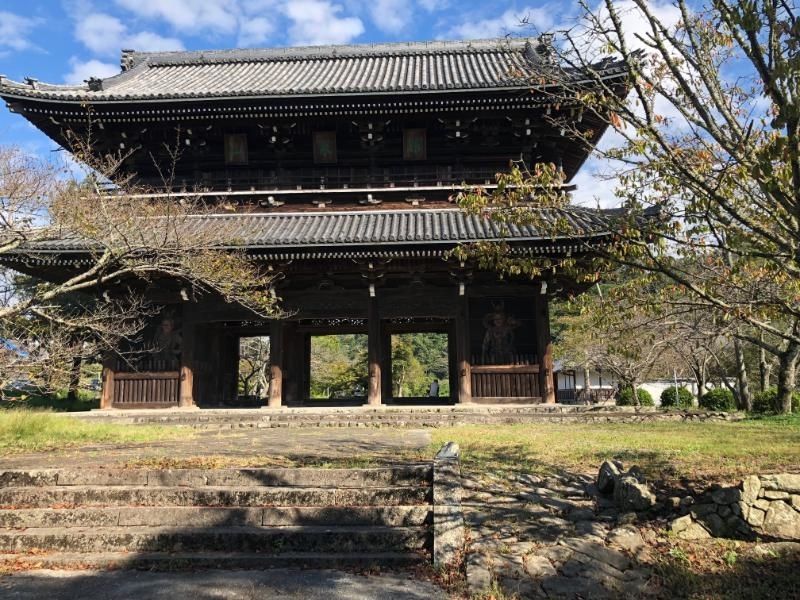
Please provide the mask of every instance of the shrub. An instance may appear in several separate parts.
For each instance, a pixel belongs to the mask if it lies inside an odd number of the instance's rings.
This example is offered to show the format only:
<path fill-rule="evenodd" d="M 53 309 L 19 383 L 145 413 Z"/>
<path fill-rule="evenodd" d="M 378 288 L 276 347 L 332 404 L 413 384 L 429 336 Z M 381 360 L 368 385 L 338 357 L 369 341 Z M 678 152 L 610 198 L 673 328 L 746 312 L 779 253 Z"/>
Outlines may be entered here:
<path fill-rule="evenodd" d="M 753 412 L 758 413 L 780 412 L 780 408 L 778 405 L 778 398 L 777 387 L 773 386 L 754 395 L 753 400 Z M 794 391 L 792 395 L 792 413 L 800 412 L 800 392 Z"/>
<path fill-rule="evenodd" d="M 726 411 L 733 411 L 737 409 L 734 396 L 732 391 L 726 388 L 716 388 L 706 392 L 699 400 L 699 406 L 707 410 Z"/>
<path fill-rule="evenodd" d="M 627 386 L 620 389 L 617 395 L 617 399 L 616 404 L 620 406 L 634 406 L 632 387 Z M 637 388 L 637 394 L 640 406 L 654 406 L 654 401 L 651 394 L 646 390 L 642 388 Z"/>
<path fill-rule="evenodd" d="M 694 401 L 694 396 L 688 388 L 682 386 L 677 388 L 677 395 L 675 386 L 671 386 L 662 391 L 660 398 L 662 407 L 666 407 L 689 408 L 693 407 Z"/>

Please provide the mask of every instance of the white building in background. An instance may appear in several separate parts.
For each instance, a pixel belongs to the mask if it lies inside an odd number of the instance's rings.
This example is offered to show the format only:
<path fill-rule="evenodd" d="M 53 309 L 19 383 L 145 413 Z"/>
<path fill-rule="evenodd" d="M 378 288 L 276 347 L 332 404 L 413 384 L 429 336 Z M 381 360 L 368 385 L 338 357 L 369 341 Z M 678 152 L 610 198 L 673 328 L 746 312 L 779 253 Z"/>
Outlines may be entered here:
<path fill-rule="evenodd" d="M 574 402 L 584 402 L 585 395 L 583 391 L 585 387 L 585 369 L 566 369 L 556 360 L 554 374 L 557 402 L 569 403 Z M 588 370 L 590 386 L 591 402 L 611 402 L 618 387 L 618 380 L 610 373 L 599 370 Z M 672 379 L 656 379 L 642 383 L 639 387 L 650 393 L 654 400 L 656 405 L 660 405 L 660 398 L 663 391 L 668 388 L 676 385 L 676 381 Z M 677 378 L 677 386 L 688 388 L 697 399 L 698 396 L 698 387 L 696 381 L 692 378 Z M 711 389 L 710 384 L 706 389 Z"/>

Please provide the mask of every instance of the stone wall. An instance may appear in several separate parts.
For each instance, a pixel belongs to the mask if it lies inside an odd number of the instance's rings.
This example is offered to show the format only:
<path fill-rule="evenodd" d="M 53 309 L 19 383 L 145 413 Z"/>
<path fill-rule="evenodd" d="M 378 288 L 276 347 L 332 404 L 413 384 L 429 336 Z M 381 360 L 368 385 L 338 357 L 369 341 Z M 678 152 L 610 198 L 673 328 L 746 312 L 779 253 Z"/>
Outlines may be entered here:
<path fill-rule="evenodd" d="M 671 530 L 679 537 L 685 539 L 700 539 L 712 537 L 725 537 L 751 539 L 756 537 L 780 540 L 800 540 L 800 474 L 773 474 L 769 475 L 753 475 L 746 478 L 739 486 L 729 487 L 714 486 L 696 497 L 688 496 L 680 501 L 681 511 L 687 513 L 671 522 Z"/>

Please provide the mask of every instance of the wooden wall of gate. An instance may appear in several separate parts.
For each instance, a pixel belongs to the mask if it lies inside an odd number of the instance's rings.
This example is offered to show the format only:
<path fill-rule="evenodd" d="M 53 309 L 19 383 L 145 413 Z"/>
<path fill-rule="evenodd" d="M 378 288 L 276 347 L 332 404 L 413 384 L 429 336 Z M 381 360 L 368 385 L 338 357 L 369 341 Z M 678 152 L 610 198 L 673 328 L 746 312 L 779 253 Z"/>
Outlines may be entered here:
<path fill-rule="evenodd" d="M 521 364 L 517 365 L 487 365 L 481 366 L 475 365 L 471 366 L 472 384 L 472 401 L 478 403 L 496 403 L 503 402 L 526 403 L 540 403 L 542 399 L 539 382 L 540 368 L 538 364 Z"/>
<path fill-rule="evenodd" d="M 181 371 L 173 365 L 156 361 L 146 365 L 148 370 L 135 370 L 128 366 L 115 361 L 108 361 L 104 364 L 103 375 L 103 387 L 101 399 L 101 408 L 167 408 L 179 405 L 180 393 Z"/>

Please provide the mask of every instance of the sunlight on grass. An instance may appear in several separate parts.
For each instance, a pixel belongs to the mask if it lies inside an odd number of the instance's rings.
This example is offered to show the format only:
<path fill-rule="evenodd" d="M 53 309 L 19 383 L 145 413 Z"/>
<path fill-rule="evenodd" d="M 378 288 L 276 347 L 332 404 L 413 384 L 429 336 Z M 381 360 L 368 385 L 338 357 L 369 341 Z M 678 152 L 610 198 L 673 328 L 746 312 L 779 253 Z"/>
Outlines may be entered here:
<path fill-rule="evenodd" d="M 627 424 L 620 423 L 594 424 L 549 423 L 487 426 L 469 425 L 434 430 L 431 452 L 450 439 L 460 443 L 464 465 L 481 470 L 504 471 L 553 472 L 561 469 L 585 472 L 595 471 L 604 458 L 619 458 L 628 466 L 638 464 L 649 476 L 665 478 L 713 476 L 717 478 L 734 478 L 748 473 L 797 470 L 800 463 L 800 417 L 753 418 L 738 422 L 662 422 Z"/>
<path fill-rule="evenodd" d="M 150 426 L 133 426 L 89 423 L 72 418 L 39 411 L 10 410 L 0 412 L 0 456 L 23 452 L 49 450 L 95 443 L 116 443 L 144 442 L 191 437 L 192 432 L 184 429 Z"/>

